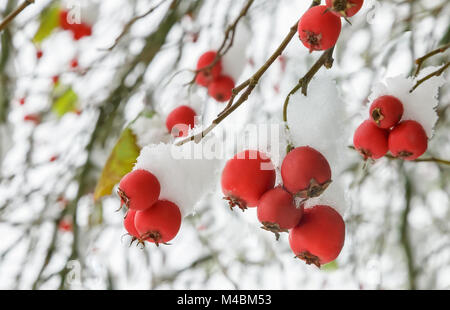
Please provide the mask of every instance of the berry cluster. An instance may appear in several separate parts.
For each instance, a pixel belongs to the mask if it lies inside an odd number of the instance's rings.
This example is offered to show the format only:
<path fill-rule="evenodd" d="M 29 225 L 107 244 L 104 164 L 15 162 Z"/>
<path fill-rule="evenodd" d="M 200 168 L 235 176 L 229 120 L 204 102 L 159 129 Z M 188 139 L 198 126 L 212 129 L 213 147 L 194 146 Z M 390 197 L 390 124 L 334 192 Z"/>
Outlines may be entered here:
<path fill-rule="evenodd" d="M 144 244 L 144 241 L 155 243 L 158 247 L 160 243 L 166 244 L 176 236 L 181 226 L 181 213 L 178 206 L 171 202 L 166 200 L 159 200 L 160 190 L 161 190 L 159 181 L 153 174 L 145 170 L 134 170 L 125 176 L 120 182 L 118 192 L 121 199 L 121 206 L 125 205 L 128 209 L 124 221 L 124 227 L 132 237 L 132 242 L 137 240 L 139 244 Z"/>
<path fill-rule="evenodd" d="M 73 39 L 77 41 L 84 37 L 93 35 L 92 34 L 92 26 L 86 23 L 87 22 L 75 23 L 70 23 L 69 20 L 69 12 L 66 10 L 61 10 L 59 13 L 59 26 L 64 30 L 70 31 L 72 33 Z"/>
<path fill-rule="evenodd" d="M 222 62 L 220 59 L 216 59 L 218 54 L 214 51 L 208 51 L 201 56 L 198 61 L 197 66 L 197 73 L 195 81 L 198 85 L 208 88 L 208 93 L 211 97 L 220 102 L 225 102 L 230 100 L 235 84 L 234 80 L 229 76 L 222 74 Z"/>
<path fill-rule="evenodd" d="M 418 158 L 426 152 L 428 145 L 428 137 L 422 125 L 415 121 L 411 120 L 407 120 L 401 121 L 403 116 L 404 110 L 403 103 L 396 97 L 386 95 L 378 98 L 373 102 L 370 108 L 370 119 L 365 121 L 359 126 L 354 135 L 354 146 L 364 158 L 365 160 L 370 159 L 375 160 L 385 156 L 390 151 L 393 156 L 406 160 L 414 160 Z"/>
<path fill-rule="evenodd" d="M 185 137 L 189 134 L 189 129 L 194 128 L 195 122 L 196 112 L 188 106 L 184 105 L 174 109 L 166 118 L 166 126 L 169 133 L 176 137 Z"/>
<path fill-rule="evenodd" d="M 311 7 L 301 18 L 298 24 L 298 34 L 302 43 L 312 52 L 313 51 L 327 50 L 333 47 L 336 43 L 340 34 L 342 25 L 340 17 L 348 18 L 354 15 L 359 11 L 363 4 L 363 0 L 327 0 L 326 5 L 322 5 Z"/>
<path fill-rule="evenodd" d="M 282 185 L 275 187 L 276 172 L 270 159 L 264 153 L 249 150 L 239 153 L 229 160 L 223 170 L 221 182 L 224 199 L 228 200 L 231 208 L 236 206 L 243 210 L 252 207 L 257 207 L 258 220 L 263 224 L 262 229 L 273 232 L 278 240 L 281 232 L 289 232 L 289 240 L 291 248 L 297 257 L 303 260 L 308 264 L 314 264 L 319 267 L 336 259 L 343 247 L 345 236 L 345 224 L 339 213 L 329 206 L 318 205 L 305 209 L 303 204 L 307 199 L 320 196 L 331 182 L 331 170 L 327 160 L 321 153 L 310 147 L 300 147 L 291 151 L 284 159 L 281 167 Z"/>

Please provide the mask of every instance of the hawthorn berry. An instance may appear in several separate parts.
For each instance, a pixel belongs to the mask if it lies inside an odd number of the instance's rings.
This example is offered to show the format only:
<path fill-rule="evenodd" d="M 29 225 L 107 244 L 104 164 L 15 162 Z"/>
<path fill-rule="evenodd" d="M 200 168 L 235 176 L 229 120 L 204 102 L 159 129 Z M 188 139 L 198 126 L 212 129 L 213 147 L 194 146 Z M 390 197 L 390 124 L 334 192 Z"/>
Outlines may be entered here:
<path fill-rule="evenodd" d="M 59 82 L 59 77 L 60 76 L 56 75 L 52 77 L 52 81 L 53 85 L 57 85 Z"/>
<path fill-rule="evenodd" d="M 146 210 L 137 212 L 135 216 L 135 226 L 141 240 L 145 240 L 154 243 L 158 246 L 161 243 L 166 244 L 176 236 L 181 226 L 181 213 L 177 205 L 169 201 L 162 200 L 156 202 L 152 207 Z"/>
<path fill-rule="evenodd" d="M 68 21 L 68 16 L 69 12 L 66 10 L 61 10 L 59 13 L 59 25 L 62 29 L 67 30 L 68 30 L 71 28 L 71 24 Z"/>
<path fill-rule="evenodd" d="M 72 232 L 73 230 L 73 225 L 71 220 L 67 219 L 63 219 L 59 222 L 58 227 L 58 229 L 63 232 Z"/>
<path fill-rule="evenodd" d="M 395 97 L 391 96 L 381 96 L 373 102 L 370 108 L 370 117 L 373 122 L 379 127 L 383 129 L 387 129 L 391 128 L 397 124 L 401 119 L 403 115 L 404 110 L 403 105 L 401 101 Z"/>
<path fill-rule="evenodd" d="M 222 71 L 222 63 L 220 59 L 211 67 L 212 63 L 215 61 L 217 54 L 215 51 L 209 51 L 200 56 L 197 64 L 197 68 L 196 83 L 201 86 L 208 87 L 211 82 L 219 77 Z"/>
<path fill-rule="evenodd" d="M 78 41 L 79 40 L 86 36 L 91 36 L 92 34 L 92 26 L 82 22 L 82 23 L 77 24 L 73 24 L 71 29 L 74 40 Z"/>
<path fill-rule="evenodd" d="M 263 225 L 262 229 L 273 232 L 278 240 L 280 232 L 288 232 L 288 229 L 294 228 L 301 220 L 303 213 L 303 204 L 297 207 L 294 201 L 294 197 L 287 191 L 281 187 L 277 187 L 268 191 L 260 198 L 257 209 L 257 215 L 259 220 Z"/>
<path fill-rule="evenodd" d="M 22 98 L 19 99 L 19 103 L 20 105 L 24 105 L 26 100 L 23 96 Z"/>
<path fill-rule="evenodd" d="M 339 17 L 328 11 L 327 7 L 323 5 L 319 6 L 315 6 L 309 9 L 301 18 L 298 24 L 298 32 L 301 42 L 311 51 L 309 52 L 320 50 L 327 50 L 333 47 L 336 43 L 340 34 L 341 28 L 341 20 Z"/>
<path fill-rule="evenodd" d="M 353 139 L 354 147 L 364 158 L 366 160 L 370 158 L 374 160 L 378 159 L 386 155 L 388 151 L 388 137 L 389 133 L 387 130 L 379 128 L 375 123 L 370 120 L 366 120 L 361 124 L 355 132 Z"/>
<path fill-rule="evenodd" d="M 135 226 L 135 216 L 137 212 L 138 211 L 132 210 L 128 210 L 128 211 L 124 219 L 124 227 L 128 233 L 129 235 L 133 237 L 133 241 L 139 239 L 139 234 Z"/>
<path fill-rule="evenodd" d="M 134 170 L 123 177 L 119 184 L 118 193 L 123 203 L 127 208 L 138 211 L 145 210 L 153 206 L 154 203 L 158 200 L 160 193 L 160 184 L 157 178 L 151 173 L 145 170 Z"/>
<path fill-rule="evenodd" d="M 166 121 L 166 126 L 168 130 L 171 135 L 173 133 L 175 137 L 186 137 L 188 134 L 189 128 L 194 128 L 195 124 L 195 119 L 196 113 L 193 109 L 188 106 L 184 105 L 176 108 L 167 116 Z"/>
<path fill-rule="evenodd" d="M 363 4 L 364 0 L 326 0 L 326 6 L 335 14 L 340 17 L 340 16 L 345 17 L 351 17 L 355 15 L 361 8 Z"/>
<path fill-rule="evenodd" d="M 70 63 L 70 67 L 73 69 L 77 68 L 79 64 L 78 61 L 78 60 L 79 59 L 75 58 L 71 60 Z"/>
<path fill-rule="evenodd" d="M 32 122 L 36 125 L 40 124 L 41 120 L 41 116 L 38 114 L 28 114 L 24 116 L 24 121 L 27 121 Z"/>
<path fill-rule="evenodd" d="M 43 56 L 43 51 L 40 49 L 39 48 L 36 52 L 36 57 L 37 59 L 41 59 Z"/>
<path fill-rule="evenodd" d="M 320 268 L 321 265 L 326 264 L 336 259 L 340 253 L 343 247 L 345 239 L 345 224 L 343 219 L 339 213 L 329 206 L 322 205 L 318 205 L 311 208 L 305 209 L 302 219 L 298 225 L 290 231 L 289 238 L 290 246 L 296 257 L 305 261 L 308 265 L 313 264 Z"/>
<path fill-rule="evenodd" d="M 401 158 L 405 160 L 414 160 L 418 158 L 426 152 L 428 145 L 428 140 L 427 135 L 421 124 L 415 121 L 411 120 L 407 120 L 400 123 L 390 132 L 388 146 L 389 144 L 389 149 L 393 156 Z"/>
<path fill-rule="evenodd" d="M 235 86 L 235 82 L 234 81 L 231 77 L 227 76 L 220 76 L 220 77 L 216 79 L 212 82 L 209 84 L 208 91 L 209 95 L 219 102 L 224 102 L 229 101 L 232 95 L 232 90 L 233 90 Z"/>
<path fill-rule="evenodd" d="M 266 192 L 274 187 L 276 175 L 275 170 L 271 161 L 266 155 L 258 151 L 252 150 L 247 150 L 237 154 L 227 162 L 221 176 L 221 184 L 223 193 L 228 201 L 231 209 L 236 206 L 243 210 L 249 207 L 256 207 L 261 196 Z"/>
<path fill-rule="evenodd" d="M 321 153 L 310 147 L 306 146 L 296 148 L 289 152 L 282 163 L 281 170 L 281 174 L 284 186 L 291 194 L 305 199 L 320 196 L 331 183 L 331 169 L 327 160 Z"/>

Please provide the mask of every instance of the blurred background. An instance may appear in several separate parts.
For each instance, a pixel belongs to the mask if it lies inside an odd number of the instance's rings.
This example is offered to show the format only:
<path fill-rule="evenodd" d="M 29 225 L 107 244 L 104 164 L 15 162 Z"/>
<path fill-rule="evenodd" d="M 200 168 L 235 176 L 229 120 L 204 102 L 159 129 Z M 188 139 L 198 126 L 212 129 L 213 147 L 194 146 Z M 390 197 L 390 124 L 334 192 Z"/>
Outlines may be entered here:
<path fill-rule="evenodd" d="M 161 0 L 55 1 L 37 0 L 17 16 L 0 35 L 0 289 L 450 289 L 450 165 L 442 162 L 407 162 L 386 158 L 367 166 L 358 155 L 350 153 L 349 163 L 341 178 L 347 196 L 342 213 L 346 222 L 347 241 L 339 258 L 320 270 L 294 259 L 285 234 L 277 243 L 271 234 L 261 230 L 254 209 L 232 213 L 221 198 L 220 188 L 199 203 L 195 213 L 185 218 L 179 234 L 169 247 L 131 247 L 122 225 L 123 216 L 117 212 L 119 200 L 113 188 L 119 174 L 130 170 L 141 147 L 140 137 L 127 138 L 130 122 L 146 113 L 163 113 L 182 102 L 194 100 L 213 116 L 225 107 L 208 98 L 204 90 L 186 86 L 192 79 L 197 59 L 203 52 L 220 47 L 227 25 L 233 23 L 247 0 Z M 334 53 L 334 67 L 325 73 L 336 80 L 340 95 L 346 106 L 350 126 L 357 127 L 373 86 L 386 77 L 412 75 L 415 69 L 415 59 L 450 42 L 450 3 L 445 0 L 404 1 L 366 1 L 360 12 L 345 24 Z M 255 0 L 242 22 L 248 32 L 246 42 L 240 47 L 243 64 L 237 82 L 246 80 L 265 62 L 313 1 Z M 263 122 L 281 114 L 284 98 L 321 54 L 308 52 L 295 36 L 280 59 L 272 65 L 246 103 L 223 124 L 225 129 L 236 123 Z M 436 132 L 424 157 L 450 159 L 450 87 L 447 82 L 440 90 Z M 86 27 L 74 33 L 61 28 L 58 17 L 62 8 L 71 9 Z M 1 19 L 21 4 L 20 0 L 4 0 L 0 5 Z M 425 65 L 440 66 L 449 60 L 449 51 L 432 56 Z M 123 156 L 122 166 L 107 174 L 115 156 Z"/>

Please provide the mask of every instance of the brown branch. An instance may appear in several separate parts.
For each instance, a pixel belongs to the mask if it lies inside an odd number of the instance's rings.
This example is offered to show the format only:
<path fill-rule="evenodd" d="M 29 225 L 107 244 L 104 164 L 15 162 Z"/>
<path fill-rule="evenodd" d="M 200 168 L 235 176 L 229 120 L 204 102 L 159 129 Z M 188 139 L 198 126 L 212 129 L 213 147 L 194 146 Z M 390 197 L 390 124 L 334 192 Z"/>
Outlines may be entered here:
<path fill-rule="evenodd" d="M 428 80 L 435 76 L 437 77 L 443 74 L 447 68 L 448 69 L 450 66 L 450 62 L 447 62 L 446 64 L 439 69 L 429 74 L 423 78 L 417 81 L 417 82 L 414 86 L 410 91 L 410 93 L 411 93 L 423 83 Z"/>
<path fill-rule="evenodd" d="M 198 143 L 210 132 L 227 117 L 245 102 L 256 86 L 261 78 L 268 69 L 283 52 L 297 32 L 298 20 L 290 29 L 288 34 L 277 49 L 257 72 L 247 80 L 233 89 L 232 96 L 224 110 L 218 115 L 216 119 L 212 121 L 211 125 L 199 133 L 178 142 L 176 145 L 179 146 L 183 145 L 191 141 Z M 236 102 L 234 103 L 236 96 L 244 90 L 245 90 Z"/>
<path fill-rule="evenodd" d="M 26 7 L 35 2 L 35 0 L 25 0 L 23 3 L 7 16 L 5 18 L 0 24 L 0 31 L 4 30 L 13 19 L 23 11 Z"/>
<path fill-rule="evenodd" d="M 139 20 L 149 15 L 157 9 L 168 0 L 161 0 L 159 3 L 151 8 L 146 12 L 144 14 L 133 17 L 124 27 L 122 31 L 118 37 L 115 40 L 114 44 L 110 47 L 106 49 L 101 49 L 103 50 L 110 51 L 114 49 L 118 44 L 121 39 L 125 36 L 133 25 Z"/>
<path fill-rule="evenodd" d="M 414 75 L 415 76 L 417 77 L 421 70 L 424 62 L 429 58 L 435 55 L 440 53 L 444 53 L 446 50 L 450 48 L 450 43 L 447 44 L 439 48 L 432 51 L 421 57 L 416 60 L 417 68 L 417 69 Z"/>

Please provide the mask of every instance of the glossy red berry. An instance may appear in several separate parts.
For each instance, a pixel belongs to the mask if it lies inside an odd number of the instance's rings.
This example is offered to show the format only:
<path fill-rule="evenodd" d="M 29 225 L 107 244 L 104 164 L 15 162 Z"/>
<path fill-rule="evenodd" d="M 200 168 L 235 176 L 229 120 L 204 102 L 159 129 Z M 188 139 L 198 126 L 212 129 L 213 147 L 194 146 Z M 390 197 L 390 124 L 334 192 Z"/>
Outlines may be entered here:
<path fill-rule="evenodd" d="M 230 100 L 235 84 L 234 80 L 230 77 L 226 76 L 221 76 L 209 84 L 208 91 L 209 95 L 219 102 L 225 102 L 229 100 Z"/>
<path fill-rule="evenodd" d="M 428 140 L 427 135 L 425 131 L 422 126 L 417 121 L 408 120 L 400 123 L 390 132 L 389 137 L 389 149 L 393 156 L 401 158 L 405 160 L 414 160 L 418 158 L 426 152 L 428 145 Z"/>
<path fill-rule="evenodd" d="M 324 264 L 334 261 L 340 253 L 343 247 L 345 239 L 345 224 L 343 219 L 339 213 L 329 206 L 319 205 L 311 208 L 305 209 L 302 219 L 298 225 L 290 231 L 289 238 L 290 246 L 296 257 L 305 261 L 308 265 L 313 264 L 319 267 Z"/>
<path fill-rule="evenodd" d="M 385 129 L 391 128 L 397 124 L 401 119 L 403 115 L 404 110 L 403 105 L 401 101 L 395 97 L 391 96 L 382 96 L 375 100 L 372 104 L 370 108 L 370 117 L 373 122 L 379 127 Z"/>
<path fill-rule="evenodd" d="M 281 174 L 284 186 L 291 194 L 303 198 L 310 198 L 320 196 L 329 185 L 331 182 L 331 169 L 327 160 L 319 151 L 307 146 L 305 147 L 298 147 L 289 152 L 282 163 L 281 170 Z"/>
<path fill-rule="evenodd" d="M 288 229 L 294 228 L 301 220 L 303 213 L 303 204 L 297 207 L 294 201 L 294 197 L 287 191 L 281 187 L 277 187 L 268 191 L 260 198 L 257 209 L 257 215 L 259 220 L 263 225 L 263 229 L 274 232 L 278 241 L 280 232 L 288 232 Z"/>
<path fill-rule="evenodd" d="M 351 17 L 355 15 L 361 8 L 363 4 L 364 0 L 326 0 L 326 4 L 329 9 L 335 14 L 340 17 L 340 16 L 345 17 Z"/>
<path fill-rule="evenodd" d="M 258 151 L 251 150 L 247 150 L 237 154 L 227 162 L 221 176 L 221 182 L 222 190 L 226 200 L 228 200 L 231 208 L 237 206 L 244 211 L 249 207 L 256 207 L 261 196 L 266 192 L 274 187 L 276 175 L 275 170 L 271 161 L 266 155 Z"/>
<path fill-rule="evenodd" d="M 139 239 L 139 234 L 135 226 L 135 216 L 137 212 L 138 211 L 132 210 L 128 210 L 128 211 L 124 219 L 124 227 L 130 236 L 132 236 L 134 240 Z"/>
<path fill-rule="evenodd" d="M 134 170 L 122 178 L 119 184 L 118 194 L 125 205 L 130 209 L 138 211 L 145 210 L 153 206 L 154 203 L 158 200 L 160 193 L 160 184 L 157 178 L 151 173 L 145 170 Z"/>
<path fill-rule="evenodd" d="M 354 135 L 353 139 L 354 147 L 364 158 L 366 160 L 370 158 L 375 160 L 380 158 L 386 155 L 388 151 L 388 138 L 389 132 L 376 126 L 375 123 L 370 120 L 366 120 L 359 126 Z"/>
<path fill-rule="evenodd" d="M 222 71 L 222 63 L 220 59 L 211 67 L 209 66 L 215 61 L 217 54 L 215 51 L 209 51 L 200 56 L 197 65 L 197 69 L 198 73 L 196 77 L 196 83 L 201 86 L 208 87 L 211 82 L 219 77 Z"/>
<path fill-rule="evenodd" d="M 158 201 L 150 208 L 144 211 L 137 212 L 135 218 L 135 225 L 136 229 L 139 234 L 140 239 L 155 243 L 157 246 L 161 243 L 165 244 L 175 238 L 181 226 L 181 213 L 177 205 L 168 201 Z"/>
<path fill-rule="evenodd" d="M 298 33 L 301 41 L 310 51 L 325 50 L 329 49 L 335 45 L 340 34 L 341 28 L 341 19 L 332 13 L 327 11 L 327 7 L 322 5 L 323 6 L 315 6 L 309 9 L 301 18 L 298 24 Z"/>
<path fill-rule="evenodd" d="M 169 132 L 176 137 L 186 137 L 188 134 L 190 128 L 194 128 L 195 124 L 195 118 L 196 114 L 194 110 L 188 106 L 180 106 L 175 109 L 167 116 L 166 121 L 166 126 Z"/>

